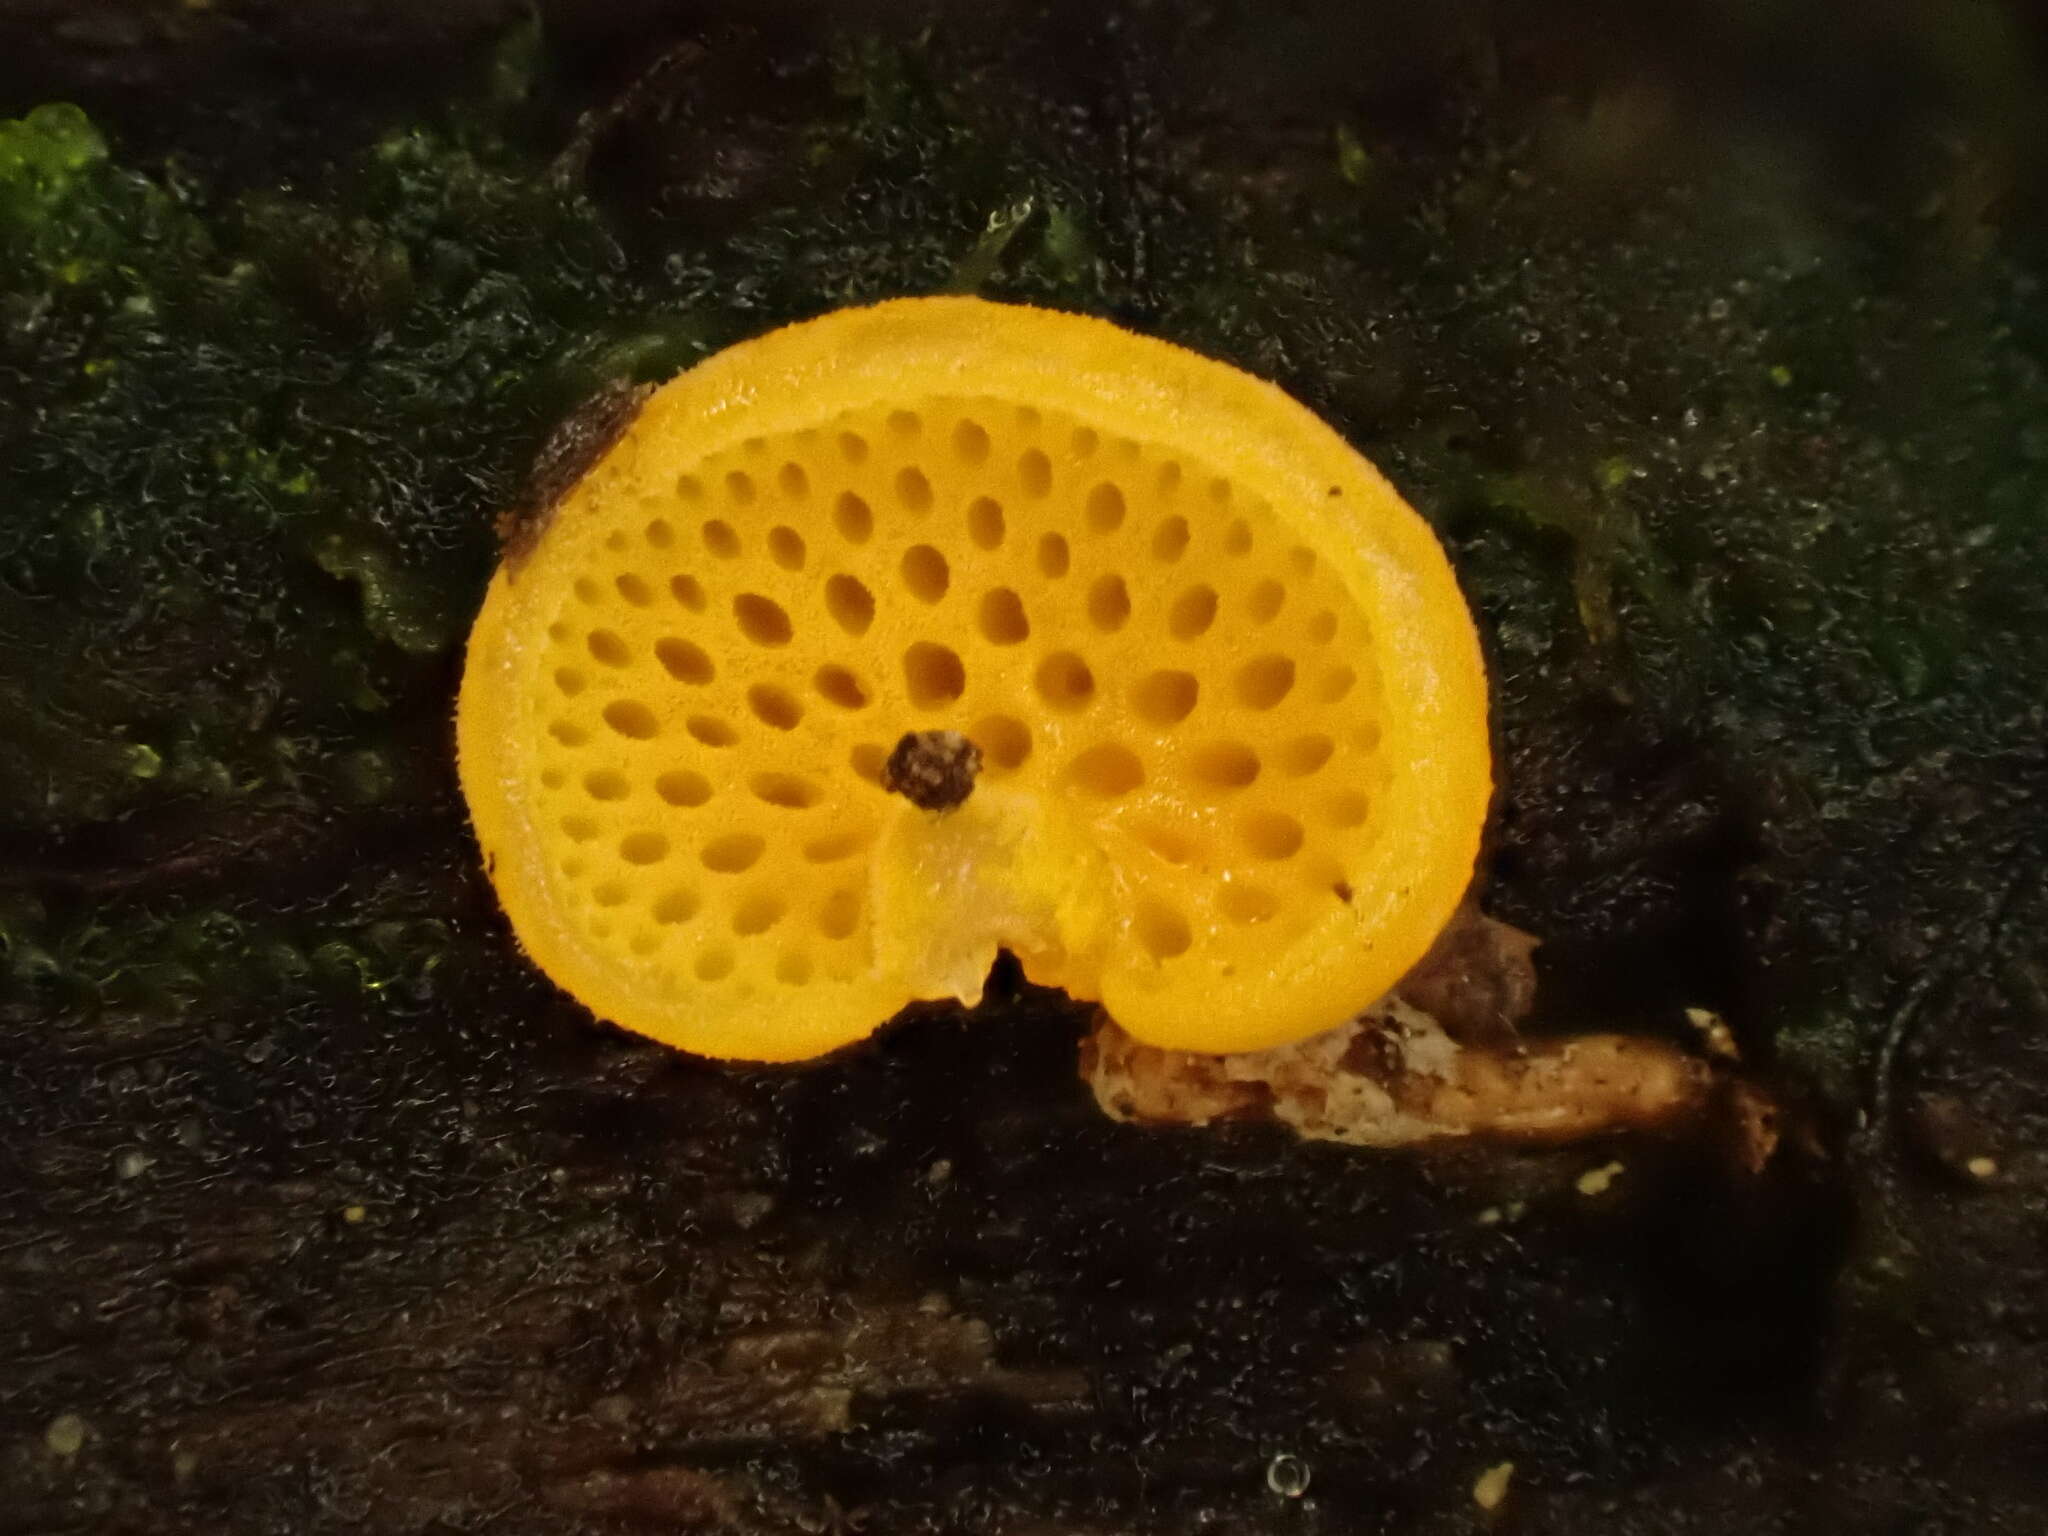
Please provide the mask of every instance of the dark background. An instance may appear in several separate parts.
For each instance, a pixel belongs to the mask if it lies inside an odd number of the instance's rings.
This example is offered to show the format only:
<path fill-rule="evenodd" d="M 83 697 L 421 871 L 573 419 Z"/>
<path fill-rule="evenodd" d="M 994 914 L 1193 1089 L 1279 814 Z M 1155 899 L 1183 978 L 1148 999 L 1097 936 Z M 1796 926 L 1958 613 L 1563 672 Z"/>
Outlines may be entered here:
<path fill-rule="evenodd" d="M 991 1532 L 2038 1532 L 2048 1520 L 2048 763 L 2040 678 L 2048 661 L 2048 114 L 2039 13 L 1987 4 L 871 6 L 506 5 L 13 3 L 0 7 L 0 116 L 67 100 L 96 124 L 43 114 L 0 140 L 0 1530 Z M 1503 786 L 1484 901 L 1546 939 L 1538 1026 L 1682 1033 L 1685 1006 L 1721 1009 L 1793 1127 L 1769 1171 L 1742 1175 L 1710 1139 L 1382 1156 L 1296 1143 L 1271 1128 L 1149 1132 L 1103 1121 L 1073 1074 L 1078 1010 L 1009 985 L 974 1015 L 932 1009 L 831 1063 L 763 1072 L 687 1060 L 595 1026 L 519 960 L 472 859 L 448 752 L 460 639 L 495 554 L 490 526 L 551 426 L 608 380 L 663 378 L 719 345 L 834 305 L 951 286 L 1101 313 L 1273 376 L 1336 422 L 1440 528 L 1478 612 L 1493 666 Z M 1482 1517 L 1472 1481 L 1511 1459 L 1508 1504 Z M 1268 1486 L 1276 1456 L 1307 1467 L 1305 1497 Z"/>

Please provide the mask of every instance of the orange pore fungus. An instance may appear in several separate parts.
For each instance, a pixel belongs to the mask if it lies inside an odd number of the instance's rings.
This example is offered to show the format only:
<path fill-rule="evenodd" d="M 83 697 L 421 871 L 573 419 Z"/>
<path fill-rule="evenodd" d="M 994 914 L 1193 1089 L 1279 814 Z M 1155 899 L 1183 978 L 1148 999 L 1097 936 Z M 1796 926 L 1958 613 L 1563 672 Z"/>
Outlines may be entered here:
<path fill-rule="evenodd" d="M 1436 538 L 1369 463 L 1282 391 L 1227 366 L 1089 318 L 961 298 L 928 298 L 842 311 L 729 348 L 663 387 L 494 577 L 470 640 L 458 717 L 461 778 L 492 880 L 520 941 L 549 976 L 602 1017 L 695 1053 L 758 1060 L 805 1059 L 867 1035 L 912 999 L 977 1000 L 998 948 L 1014 951 L 1030 978 L 1100 1002 L 1132 1037 L 1166 1048 L 1218 1052 L 1265 1048 L 1334 1027 L 1383 995 L 1424 953 L 1469 884 L 1490 787 L 1485 678 L 1472 621 Z M 882 787 L 892 750 L 910 732 L 960 732 L 979 748 L 980 772 L 963 804 L 932 811 Z"/>

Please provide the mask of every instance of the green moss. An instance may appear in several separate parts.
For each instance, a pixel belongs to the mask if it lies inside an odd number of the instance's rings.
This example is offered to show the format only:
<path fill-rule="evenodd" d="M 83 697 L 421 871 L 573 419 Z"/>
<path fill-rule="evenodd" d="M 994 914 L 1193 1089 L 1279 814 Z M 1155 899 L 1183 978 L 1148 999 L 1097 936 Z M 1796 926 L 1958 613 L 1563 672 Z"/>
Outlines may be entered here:
<path fill-rule="evenodd" d="M 990 212 L 982 232 L 956 268 L 946 286 L 948 291 L 960 293 L 977 293 L 994 277 L 1004 254 L 1037 212 L 1036 199 L 1029 195 Z"/>
<path fill-rule="evenodd" d="M 1342 121 L 1335 127 L 1334 134 L 1337 172 L 1343 181 L 1352 187 L 1365 187 L 1371 179 L 1374 167 L 1371 155 L 1351 124 Z"/>
<path fill-rule="evenodd" d="M 0 249 L 15 260 L 31 263 L 34 271 L 67 284 L 81 282 L 96 269 L 85 252 L 103 236 L 90 193 L 108 156 L 106 141 L 82 111 L 67 103 L 40 106 L 20 119 L 0 122 Z"/>
<path fill-rule="evenodd" d="M 35 450 L 0 455 L 0 712 L 0 796 L 25 834 L 59 847 L 79 829 L 207 814 L 262 826 L 424 811 L 460 847 L 444 729 L 453 655 L 496 555 L 492 523 L 555 422 L 612 379 L 660 380 L 728 342 L 832 305 L 949 288 L 1102 312 L 1277 379 L 1357 441 L 1444 532 L 1496 650 L 1503 738 L 1525 785 L 1565 772 L 1539 746 L 1587 700 L 1628 700 L 1642 735 L 1698 738 L 1789 806 L 1858 809 L 1782 813 L 1813 840 L 1771 867 L 1789 910 L 1835 913 L 1841 929 L 1807 948 L 1853 955 L 1844 896 L 1884 875 L 1887 843 L 1917 835 L 1902 792 L 1874 813 L 1864 786 L 1940 750 L 1984 758 L 2006 749 L 2048 663 L 2042 583 L 2048 502 L 2048 312 L 2038 283 L 1978 247 L 1960 264 L 1947 223 L 1822 216 L 1744 145 L 1704 147 L 1683 181 L 1662 179 L 1656 102 L 1623 89 L 1451 115 L 1492 126 L 1452 145 L 1384 134 L 1355 104 L 1283 142 L 1133 121 L 1131 152 L 1106 149 L 1099 122 L 1006 95 L 939 34 L 897 43 L 845 36 L 781 78 L 775 110 L 694 124 L 683 148 L 720 169 L 680 187 L 606 182 L 598 157 L 537 141 L 551 86 L 538 32 L 522 28 L 501 48 L 477 98 L 393 124 L 326 174 L 258 194 L 226 190 L 199 169 L 136 165 L 72 107 L 44 107 L 0 128 L 0 335 L 9 420 L 36 422 Z M 8 963 L 108 998 L 202 986 L 199 967 L 144 914 L 114 933 L 62 902 L 8 929 Z M 353 974 L 337 943 L 389 974 L 368 939 L 256 923 L 212 938 L 242 957 L 213 977 Z M 737 44 L 694 66 L 728 87 L 752 66 Z M 1802 999 L 1784 1022 L 1854 1017 Z M 1946 160 L 1914 198 L 1954 192 Z"/>
<path fill-rule="evenodd" d="M 438 606 L 435 595 L 421 584 L 408 581 L 385 550 L 354 542 L 343 534 L 331 534 L 316 546 L 316 559 L 322 571 L 360 587 L 366 625 L 372 633 L 410 653 L 429 656 L 445 648 L 453 638 L 454 616 Z"/>
<path fill-rule="evenodd" d="M 1097 243 L 1090 233 L 1082 216 L 1070 206 L 1056 203 L 1048 207 L 1043 242 L 1044 256 L 1052 268 L 1056 281 L 1069 288 L 1078 284 L 1095 268 L 1098 261 Z"/>

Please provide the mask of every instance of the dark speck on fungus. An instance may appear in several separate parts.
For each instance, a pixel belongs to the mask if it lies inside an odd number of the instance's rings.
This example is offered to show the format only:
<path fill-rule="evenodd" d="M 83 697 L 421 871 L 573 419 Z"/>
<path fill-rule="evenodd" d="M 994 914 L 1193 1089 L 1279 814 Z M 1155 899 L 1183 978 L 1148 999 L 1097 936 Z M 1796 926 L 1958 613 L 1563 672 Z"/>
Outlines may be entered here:
<path fill-rule="evenodd" d="M 881 781 L 886 791 L 901 794 L 919 807 L 934 811 L 950 810 L 967 801 L 983 762 L 980 750 L 968 737 L 955 731 L 935 730 L 907 733 L 899 741 L 884 764 Z"/>

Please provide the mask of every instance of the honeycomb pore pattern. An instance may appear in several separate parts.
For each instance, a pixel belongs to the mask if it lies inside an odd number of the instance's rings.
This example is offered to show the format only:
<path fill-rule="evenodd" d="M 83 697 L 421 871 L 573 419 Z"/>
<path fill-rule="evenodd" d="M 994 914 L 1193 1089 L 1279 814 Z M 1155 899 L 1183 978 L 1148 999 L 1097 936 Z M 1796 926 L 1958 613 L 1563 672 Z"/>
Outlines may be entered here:
<path fill-rule="evenodd" d="M 782 438 L 752 440 L 681 475 L 667 494 L 633 504 L 564 589 L 539 675 L 549 680 L 535 765 L 557 907 L 594 940 L 667 986 L 762 991 L 824 987 L 860 976 L 872 955 L 864 857 L 898 807 L 878 784 L 880 760 L 906 730 L 957 728 L 980 746 L 989 781 L 1061 799 L 1096 832 L 1128 895 L 1124 942 L 1146 962 L 1169 966 L 1199 953 L 1210 965 L 1283 941 L 1346 897 L 1348 872 L 1370 857 L 1383 770 L 1377 754 L 1380 695 L 1366 620 L 1349 593 L 1265 502 L 1182 452 L 1105 433 L 1083 420 L 979 397 L 934 397 L 849 414 Z"/>

